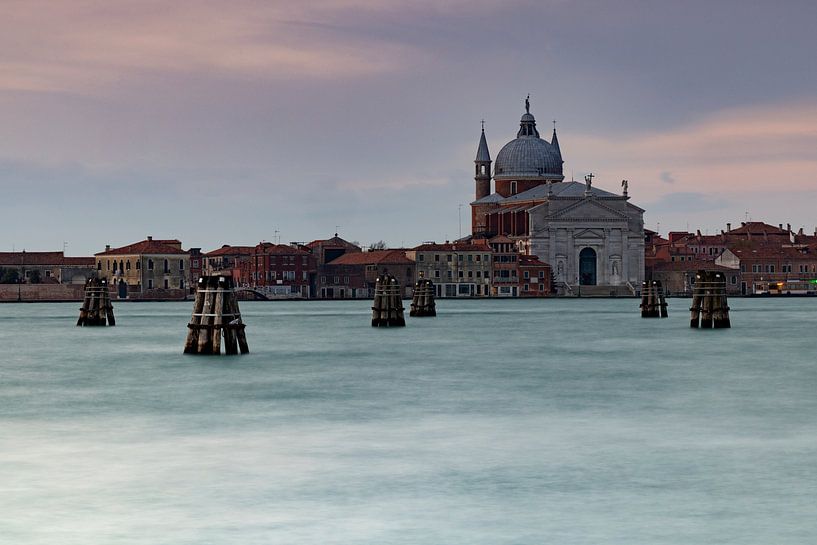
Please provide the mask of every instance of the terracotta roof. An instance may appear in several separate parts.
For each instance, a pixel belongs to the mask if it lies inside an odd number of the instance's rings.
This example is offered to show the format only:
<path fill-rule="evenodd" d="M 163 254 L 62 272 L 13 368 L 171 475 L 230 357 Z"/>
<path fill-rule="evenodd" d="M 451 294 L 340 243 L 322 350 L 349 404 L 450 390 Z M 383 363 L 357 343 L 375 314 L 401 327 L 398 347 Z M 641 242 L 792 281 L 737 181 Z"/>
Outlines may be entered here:
<path fill-rule="evenodd" d="M 366 252 L 358 252 L 348 253 L 340 256 L 327 264 L 331 265 L 359 265 L 382 264 L 413 264 L 414 262 L 406 257 L 404 250 L 377 250 Z"/>
<path fill-rule="evenodd" d="M 22 261 L 22 265 L 69 265 L 93 267 L 96 260 L 92 257 L 65 257 L 62 251 L 57 252 L 0 252 L 0 265 L 5 265 L 20 266 Z"/>
<path fill-rule="evenodd" d="M 709 270 L 714 270 L 734 272 L 738 269 L 732 269 L 722 266 L 716 264 L 711 261 L 704 261 L 696 260 L 694 261 L 688 261 L 662 262 L 656 263 L 653 267 L 653 271 L 686 271 Z"/>
<path fill-rule="evenodd" d="M 226 255 L 252 255 L 256 248 L 252 246 L 238 246 L 224 245 L 220 248 L 204 254 L 205 257 L 216 257 Z"/>
<path fill-rule="evenodd" d="M 266 243 L 261 243 L 254 248 L 256 253 L 274 255 L 310 255 L 310 252 L 290 245 Z"/>
<path fill-rule="evenodd" d="M 464 252 L 471 251 L 478 251 L 480 252 L 491 251 L 490 247 L 481 241 L 480 243 L 446 243 L 442 244 L 432 243 L 424 243 L 412 249 L 415 251 L 430 251 L 451 252 L 460 251 Z"/>
<path fill-rule="evenodd" d="M 175 239 L 156 240 L 148 238 L 142 241 L 121 247 L 108 250 L 94 254 L 95 256 L 108 255 L 123 255 L 146 254 L 158 254 L 162 255 L 169 254 L 188 254 L 176 246 L 172 246 L 168 244 L 181 245 L 181 242 Z"/>
<path fill-rule="evenodd" d="M 772 225 L 761 222 L 745 222 L 738 228 L 730 230 L 728 234 L 745 234 L 750 233 L 754 235 L 772 234 L 781 235 L 788 235 L 788 231 Z"/>
<path fill-rule="evenodd" d="M 541 261 L 538 256 L 521 254 L 519 257 L 519 266 L 549 266 L 548 264 Z"/>
<path fill-rule="evenodd" d="M 314 248 L 322 245 L 327 246 L 331 246 L 352 247 L 357 248 L 359 247 L 337 236 L 335 236 L 329 239 L 321 239 L 312 241 L 304 245 L 309 248 Z"/>

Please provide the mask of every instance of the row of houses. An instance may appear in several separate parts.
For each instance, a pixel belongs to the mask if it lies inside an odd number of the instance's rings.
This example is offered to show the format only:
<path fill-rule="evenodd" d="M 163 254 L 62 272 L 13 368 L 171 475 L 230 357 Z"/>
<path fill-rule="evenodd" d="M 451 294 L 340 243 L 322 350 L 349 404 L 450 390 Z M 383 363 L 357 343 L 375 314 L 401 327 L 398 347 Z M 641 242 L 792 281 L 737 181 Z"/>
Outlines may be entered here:
<path fill-rule="evenodd" d="M 367 250 L 336 236 L 306 243 L 276 244 L 264 241 L 254 246 L 224 246 L 205 253 L 199 248 L 184 248 L 180 240 L 150 238 L 118 248 L 107 247 L 92 257 L 70 257 L 61 252 L 0 252 L 0 284 L 24 284 L 81 285 L 92 276 L 104 277 L 114 286 L 120 298 L 141 299 L 179 299 L 187 297 L 201 274 L 230 274 L 238 285 L 268 298 L 335 299 L 359 299 L 372 297 L 377 275 L 387 272 L 398 278 L 408 298 L 418 277 L 433 279 L 439 297 L 542 297 L 551 295 L 553 287 L 552 267 L 533 256 L 519 251 L 518 241 L 503 235 L 441 243 L 428 242 L 412 248 Z M 646 230 L 644 259 L 646 279 L 660 280 L 671 294 L 691 294 L 698 269 L 721 270 L 727 278 L 727 288 L 731 294 L 810 293 L 817 291 L 817 231 L 811 235 L 781 224 L 776 226 L 760 222 L 746 222 L 734 229 L 730 223 L 719 234 L 705 235 L 698 232 L 670 232 L 666 238 Z"/>
<path fill-rule="evenodd" d="M 730 293 L 745 295 L 776 294 L 804 294 L 817 292 L 817 230 L 812 234 L 792 230 L 790 225 L 772 225 L 761 222 L 745 222 L 735 229 L 730 223 L 719 234 L 703 235 L 699 232 L 670 232 L 666 239 L 651 231 L 646 233 L 645 258 L 646 277 L 661 281 L 671 293 L 682 294 L 691 292 L 695 279 L 695 274 L 699 269 L 718 270 L 723 272 L 727 280 L 727 288 Z"/>

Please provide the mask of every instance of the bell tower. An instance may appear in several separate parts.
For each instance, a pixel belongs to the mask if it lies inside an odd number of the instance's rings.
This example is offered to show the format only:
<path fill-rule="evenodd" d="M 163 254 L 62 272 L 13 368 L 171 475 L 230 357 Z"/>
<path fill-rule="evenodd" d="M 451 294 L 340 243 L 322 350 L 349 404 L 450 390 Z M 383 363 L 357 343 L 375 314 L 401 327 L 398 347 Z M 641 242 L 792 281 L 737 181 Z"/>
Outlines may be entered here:
<path fill-rule="evenodd" d="M 491 161 L 484 130 L 484 121 L 482 121 L 482 130 L 475 161 L 475 179 L 476 185 L 475 200 L 487 197 L 491 192 L 490 188 L 491 182 Z"/>

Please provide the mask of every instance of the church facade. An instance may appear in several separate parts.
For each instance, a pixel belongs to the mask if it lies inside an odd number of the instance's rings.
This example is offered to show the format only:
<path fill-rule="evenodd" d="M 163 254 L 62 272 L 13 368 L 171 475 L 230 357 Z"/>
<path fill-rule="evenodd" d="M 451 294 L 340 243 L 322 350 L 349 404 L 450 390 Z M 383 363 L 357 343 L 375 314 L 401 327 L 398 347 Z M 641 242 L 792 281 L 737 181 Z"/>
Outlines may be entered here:
<path fill-rule="evenodd" d="M 622 193 L 616 194 L 593 186 L 593 174 L 586 176 L 584 183 L 564 180 L 562 155 L 555 127 L 550 142 L 540 137 L 527 99 L 526 111 L 522 116 L 517 138 L 507 143 L 497 155 L 491 176 L 491 158 L 483 128 L 475 161 L 476 198 L 472 203 L 472 237 L 488 239 L 503 236 L 510 238 L 524 254 L 533 255 L 551 266 L 556 287 L 562 294 L 581 293 L 626 295 L 635 293 L 644 278 L 644 237 L 643 210 L 629 202 L 628 181 L 621 181 Z"/>

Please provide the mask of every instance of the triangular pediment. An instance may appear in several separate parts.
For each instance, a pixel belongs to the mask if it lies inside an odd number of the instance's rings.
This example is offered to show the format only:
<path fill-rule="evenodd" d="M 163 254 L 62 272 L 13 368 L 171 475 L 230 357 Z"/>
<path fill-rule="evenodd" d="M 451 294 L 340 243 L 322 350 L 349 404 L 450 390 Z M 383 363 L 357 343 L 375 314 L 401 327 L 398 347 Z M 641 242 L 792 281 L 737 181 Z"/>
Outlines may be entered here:
<path fill-rule="evenodd" d="M 567 207 L 550 214 L 546 219 L 563 221 L 568 220 L 586 221 L 599 220 L 603 221 L 618 220 L 626 221 L 629 219 L 627 215 L 604 204 L 592 198 L 584 198 Z"/>
<path fill-rule="evenodd" d="M 604 233 L 603 229 L 595 229 L 587 228 L 589 229 L 584 229 L 574 232 L 573 239 L 595 239 L 604 238 Z"/>

